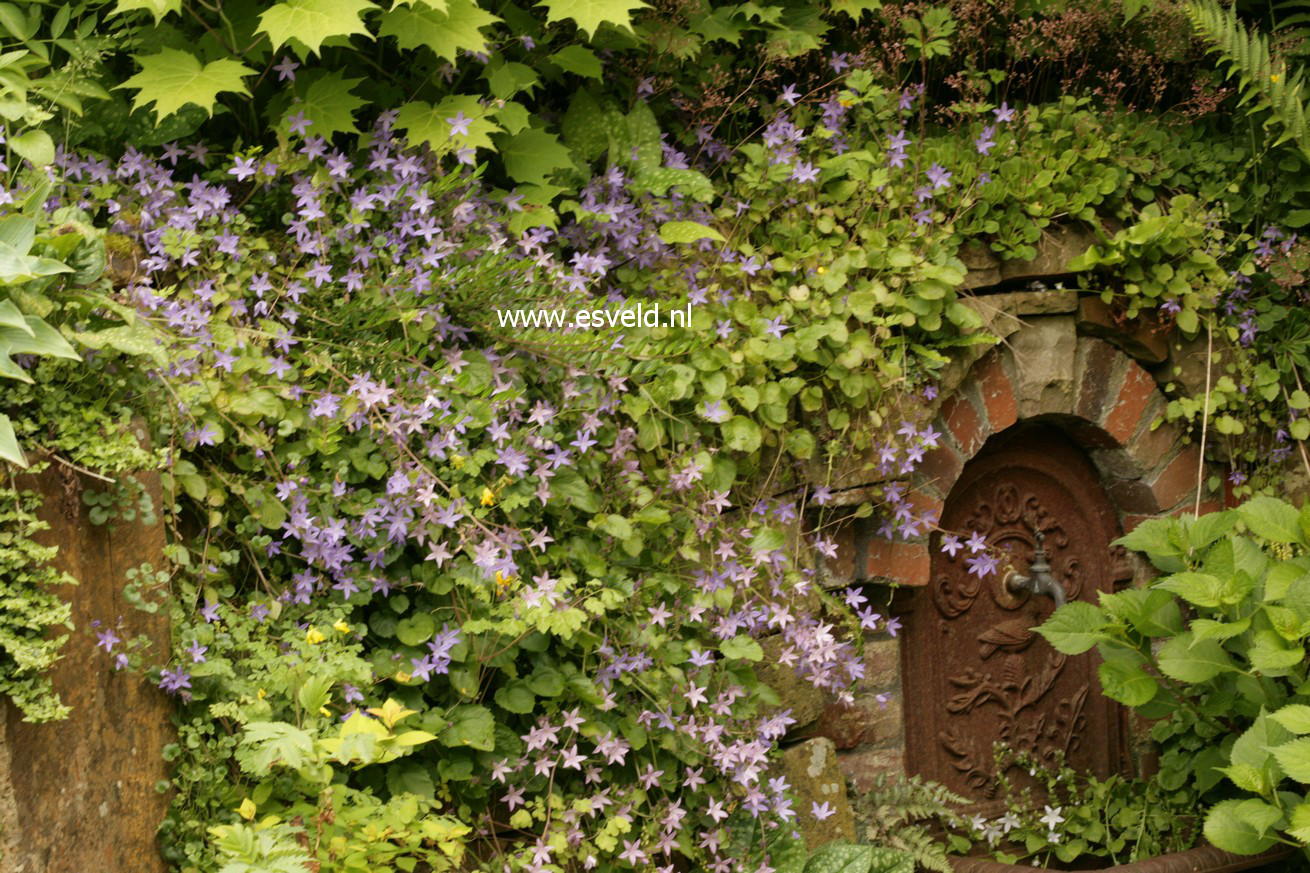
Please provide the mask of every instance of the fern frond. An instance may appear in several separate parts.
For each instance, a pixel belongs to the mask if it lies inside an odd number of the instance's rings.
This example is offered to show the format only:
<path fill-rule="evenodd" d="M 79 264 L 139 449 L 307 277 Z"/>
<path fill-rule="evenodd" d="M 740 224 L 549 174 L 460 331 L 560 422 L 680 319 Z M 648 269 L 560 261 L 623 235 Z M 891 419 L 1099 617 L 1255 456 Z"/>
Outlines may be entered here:
<path fill-rule="evenodd" d="M 1219 57 L 1227 79 L 1236 77 L 1241 93 L 1238 106 L 1249 106 L 1248 113 L 1267 111 L 1282 131 L 1273 145 L 1293 141 L 1303 155 L 1310 159 L 1310 129 L 1304 97 L 1304 68 L 1290 69 L 1283 59 L 1271 54 L 1268 36 L 1239 22 L 1235 10 L 1221 6 L 1218 0 L 1192 0 L 1186 7 L 1193 28 Z"/>

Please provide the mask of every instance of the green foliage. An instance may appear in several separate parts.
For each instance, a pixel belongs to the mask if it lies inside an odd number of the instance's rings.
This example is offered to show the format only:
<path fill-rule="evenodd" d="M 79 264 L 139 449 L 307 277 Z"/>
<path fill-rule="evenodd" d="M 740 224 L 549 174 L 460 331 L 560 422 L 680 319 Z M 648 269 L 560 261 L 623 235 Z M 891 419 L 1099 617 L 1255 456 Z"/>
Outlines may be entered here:
<path fill-rule="evenodd" d="M 1248 113 L 1268 112 L 1281 131 L 1274 144 L 1293 141 L 1303 155 L 1310 157 L 1310 128 L 1307 124 L 1304 70 L 1300 67 L 1289 68 L 1286 62 L 1271 53 L 1268 36 L 1242 23 L 1232 7 L 1224 7 L 1216 0 L 1192 0 L 1186 7 L 1193 25 L 1227 68 L 1227 79 L 1236 76 L 1242 95 L 1239 106 L 1249 104 Z"/>
<path fill-rule="evenodd" d="M 1069 650 L 1098 646 L 1106 664 L 1115 664 L 1110 682 L 1102 669 L 1103 692 L 1154 720 L 1153 737 L 1162 745 L 1160 788 L 1167 792 L 1188 792 L 1208 802 L 1203 833 L 1214 846 L 1249 855 L 1289 838 L 1305 845 L 1304 815 L 1298 814 L 1310 782 L 1310 744 L 1298 737 L 1310 728 L 1304 649 L 1310 630 L 1310 507 L 1299 510 L 1274 497 L 1257 497 L 1234 509 L 1197 518 L 1148 520 L 1119 542 L 1146 555 L 1165 574 L 1148 588 L 1102 595 L 1099 609 L 1063 607 L 1038 630 L 1050 640 L 1078 640 Z"/>
<path fill-rule="evenodd" d="M 926 781 L 917 776 L 907 777 L 897 774 L 879 773 L 874 778 L 874 785 L 855 799 L 854 808 L 864 838 L 868 843 L 902 853 L 917 867 L 947 873 L 952 869 L 948 856 L 967 852 L 970 846 L 964 813 L 969 802 L 938 784 Z"/>
<path fill-rule="evenodd" d="M 1166 790 L 1158 779 L 1130 779 L 1116 774 L 1104 779 L 1080 773 L 1065 765 L 1062 756 L 1042 761 L 1031 755 L 998 744 L 995 756 L 1000 795 L 1004 798 L 1006 813 L 990 822 L 973 820 L 972 837 L 988 844 L 995 857 L 1004 863 L 1044 865 L 1086 863 L 1089 857 L 1103 859 L 1102 864 L 1114 867 L 1192 848 L 1201 829 L 1195 795 L 1187 789 Z"/>
<path fill-rule="evenodd" d="M 57 551 L 56 547 L 39 545 L 31 536 L 49 527 L 35 516 L 41 502 L 37 493 L 19 488 L 11 477 L 0 489 L 0 694 L 6 695 L 23 714 L 24 721 L 42 722 L 64 718 L 69 711 L 54 693 L 46 672 L 58 657 L 58 651 L 69 636 L 60 630 L 72 630 L 70 605 L 59 597 L 53 586 L 75 583 L 72 578 L 51 568 L 50 563 Z M 38 465 L 33 472 L 38 472 L 45 465 Z"/>

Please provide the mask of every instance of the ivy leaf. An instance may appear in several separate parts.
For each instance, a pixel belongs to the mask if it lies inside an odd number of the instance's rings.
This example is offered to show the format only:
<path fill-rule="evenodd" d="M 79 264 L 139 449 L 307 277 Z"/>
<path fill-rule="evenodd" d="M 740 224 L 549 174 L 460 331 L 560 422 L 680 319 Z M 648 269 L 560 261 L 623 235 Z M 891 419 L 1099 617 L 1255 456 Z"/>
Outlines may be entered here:
<path fill-rule="evenodd" d="M 556 169 L 572 166 L 569 149 L 563 145 L 555 134 L 539 129 L 525 129 L 513 137 L 500 139 L 499 144 L 506 171 L 515 181 L 532 184 L 543 184 Z"/>
<path fill-rule="evenodd" d="M 456 64 L 460 51 L 483 52 L 486 48 L 486 39 L 480 29 L 501 21 L 499 17 L 482 9 L 470 0 L 449 0 L 445 11 L 432 8 L 396 8 L 383 15 L 379 36 L 395 36 L 400 49 L 412 49 L 425 46 L 438 56 Z"/>
<path fill-rule="evenodd" d="M 310 54 L 319 54 L 324 41 L 331 38 L 354 35 L 371 36 L 360 17 L 364 12 L 378 8 L 368 0 L 287 0 L 273 6 L 260 15 L 259 31 L 267 34 L 274 49 L 292 40 L 307 49 Z"/>
<path fill-rule="evenodd" d="M 288 118 L 302 112 L 311 123 L 307 133 L 329 139 L 337 132 L 358 133 L 353 115 L 368 101 L 352 93 L 353 89 L 362 82 L 363 78 L 346 78 L 341 71 L 332 71 L 310 80 L 303 90 L 300 101 L 292 105 L 278 124 L 278 129 L 286 133 L 289 129 Z"/>
<path fill-rule="evenodd" d="M 425 142 L 435 151 L 458 147 L 486 148 L 494 150 L 495 146 L 490 138 L 490 134 L 502 132 L 502 128 L 487 118 L 486 111 L 473 95 L 456 95 L 444 98 L 436 107 L 422 101 L 414 101 L 400 106 L 395 127 L 405 131 L 411 147 Z M 471 120 L 468 135 L 451 136 L 451 124 L 445 119 L 457 117 L 461 112 Z"/>
<path fill-rule="evenodd" d="M 249 94 L 242 78 L 257 71 L 230 59 L 221 59 L 202 65 L 200 59 L 186 51 L 168 48 L 149 56 L 134 56 L 134 60 L 141 66 L 141 71 L 116 87 L 134 89 L 138 91 L 133 100 L 134 110 L 153 104 L 158 120 L 162 120 L 188 104 L 195 104 L 212 116 L 217 94 L 225 92 Z"/>
<path fill-rule="evenodd" d="M 483 706 L 470 704 L 456 708 L 449 723 L 440 735 L 440 742 L 449 747 L 466 747 L 484 751 L 491 751 L 495 748 L 494 736 L 495 722 L 491 711 Z"/>
<path fill-rule="evenodd" d="M 633 10 L 650 7 L 641 0 L 543 0 L 536 6 L 546 6 L 548 10 L 547 23 L 554 23 L 567 18 L 573 20 L 579 29 L 587 33 L 588 39 L 594 39 L 596 30 L 604 23 L 611 23 L 618 27 L 632 31 L 631 14 Z"/>

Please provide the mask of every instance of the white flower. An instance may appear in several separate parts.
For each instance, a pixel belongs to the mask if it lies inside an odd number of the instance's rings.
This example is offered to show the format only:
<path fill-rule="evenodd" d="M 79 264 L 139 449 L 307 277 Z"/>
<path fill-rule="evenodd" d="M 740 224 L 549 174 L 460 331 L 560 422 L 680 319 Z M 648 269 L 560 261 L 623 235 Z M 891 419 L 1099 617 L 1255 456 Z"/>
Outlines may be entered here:
<path fill-rule="evenodd" d="M 983 830 L 983 835 L 987 840 L 989 844 L 994 846 L 1002 834 L 1002 830 L 998 825 L 999 821 L 990 824 Z"/>
<path fill-rule="evenodd" d="M 1020 819 L 1012 812 L 1008 812 L 1005 816 L 997 820 L 997 824 L 1001 825 L 1004 829 L 1004 833 L 1008 834 L 1013 829 L 1019 827 L 1021 823 Z"/>
<path fill-rule="evenodd" d="M 1055 844 L 1058 844 L 1060 841 L 1060 834 L 1053 830 L 1048 833 L 1046 837 L 1048 842 Z"/>
<path fill-rule="evenodd" d="M 979 832 L 983 830 L 987 823 L 987 821 L 982 815 L 974 815 L 969 822 L 970 829 L 975 832 Z"/>
<path fill-rule="evenodd" d="M 1057 825 L 1065 821 L 1064 817 L 1061 815 L 1062 807 L 1052 807 L 1048 805 L 1045 808 L 1045 813 L 1039 820 L 1053 831 Z"/>

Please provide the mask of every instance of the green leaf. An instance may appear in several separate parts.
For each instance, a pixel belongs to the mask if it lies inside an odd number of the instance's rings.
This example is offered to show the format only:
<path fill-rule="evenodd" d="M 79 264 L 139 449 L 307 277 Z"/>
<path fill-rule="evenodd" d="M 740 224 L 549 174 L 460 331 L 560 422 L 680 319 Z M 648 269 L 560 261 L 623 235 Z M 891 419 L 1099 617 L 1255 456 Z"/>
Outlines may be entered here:
<path fill-rule="evenodd" d="M 354 117 L 356 112 L 366 104 L 367 100 L 352 93 L 353 89 L 365 80 L 361 78 L 347 78 L 342 72 L 334 70 L 323 75 L 311 78 L 308 74 L 298 78 L 296 92 L 300 99 L 291 105 L 276 127 L 285 134 L 289 132 L 288 117 L 301 113 L 311 122 L 306 135 L 324 137 L 330 140 L 333 134 L 340 132 L 357 133 L 358 129 Z"/>
<path fill-rule="evenodd" d="M 847 844 L 830 844 L 821 847 L 813 854 L 805 865 L 803 873 L 870 873 L 874 862 L 873 847 Z"/>
<path fill-rule="evenodd" d="M 1208 574 L 1188 571 L 1174 574 L 1156 581 L 1152 584 L 1152 588 L 1172 592 L 1193 605 L 1209 608 L 1216 608 L 1224 602 L 1225 585 L 1221 579 Z"/>
<path fill-rule="evenodd" d="M 117 0 L 116 6 L 111 15 L 115 15 L 137 10 L 145 10 L 150 12 L 154 17 L 156 24 L 170 13 L 180 13 L 182 8 L 182 0 Z"/>
<path fill-rule="evenodd" d="M 762 436 L 759 426 L 751 419 L 741 415 L 735 415 L 721 425 L 724 441 L 724 445 L 728 450 L 749 453 L 754 452 L 761 446 Z"/>
<path fill-rule="evenodd" d="M 544 184 L 555 170 L 572 166 L 571 156 L 568 148 L 563 145 L 555 134 L 539 129 L 529 128 L 512 137 L 498 139 L 499 150 L 508 174 L 518 182 L 530 184 Z"/>
<path fill-rule="evenodd" d="M 1159 668 L 1165 675 L 1183 682 L 1196 683 L 1207 681 L 1222 673 L 1236 670 L 1231 660 L 1218 642 L 1213 640 L 1195 640 L 1189 631 L 1167 641 L 1162 647 L 1157 657 Z"/>
<path fill-rule="evenodd" d="M 27 131 L 17 136 L 10 137 L 8 141 L 10 147 L 20 156 L 36 166 L 46 166 L 54 161 L 55 153 L 55 148 L 53 140 L 50 135 L 43 130 L 36 129 Z"/>
<path fill-rule="evenodd" d="M 763 655 L 763 649 L 756 640 L 745 634 L 738 635 L 720 644 L 719 648 L 724 657 L 730 659 L 742 659 L 754 662 L 762 661 Z"/>
<path fill-rule="evenodd" d="M 496 704 L 507 711 L 519 714 L 527 714 L 532 712 L 535 706 L 535 696 L 524 679 L 515 679 L 497 690 L 494 697 Z"/>
<path fill-rule="evenodd" d="M 423 101 L 414 101 L 400 106 L 395 127 L 405 131 L 412 147 L 425 142 L 437 152 L 453 148 L 465 147 L 495 149 L 490 135 L 502 132 L 502 128 L 489 119 L 485 109 L 479 105 L 478 98 L 470 95 L 453 95 L 445 98 L 435 107 Z M 452 125 L 447 119 L 456 117 L 461 113 L 471 120 L 467 135 L 451 136 Z"/>
<path fill-rule="evenodd" d="M 316 676 L 308 679 L 301 685 L 297 692 L 297 701 L 301 709 L 309 714 L 316 714 L 321 707 L 325 706 L 328 700 L 333 681 L 330 677 L 322 677 Z"/>
<path fill-rule="evenodd" d="M 1155 697 L 1158 687 L 1157 680 L 1145 672 L 1146 658 L 1134 651 L 1105 647 L 1098 673 L 1105 696 L 1131 707 L 1143 706 Z"/>
<path fill-rule="evenodd" d="M 417 613 L 398 622 L 395 631 L 396 638 L 403 644 L 409 646 L 417 646 L 432 638 L 436 630 L 435 621 L 429 613 Z"/>
<path fill-rule="evenodd" d="M 1264 830 L 1255 826 L 1249 819 L 1258 815 L 1259 810 L 1248 810 L 1242 805 L 1249 804 L 1264 805 L 1260 800 L 1248 799 L 1244 800 L 1225 800 L 1213 806 L 1207 814 L 1204 826 L 1204 835 L 1209 842 L 1218 848 L 1238 854 L 1258 854 L 1275 844 L 1275 837 L 1264 836 Z"/>
<path fill-rule="evenodd" d="M 1293 808 L 1290 818 L 1290 823 L 1287 829 L 1287 833 L 1304 844 L 1310 844 L 1310 802 L 1303 801 Z"/>
<path fill-rule="evenodd" d="M 547 60 L 558 66 L 561 70 L 588 78 L 601 79 L 603 70 L 599 57 L 592 51 L 580 45 L 575 44 L 566 47 L 549 56 Z"/>
<path fill-rule="evenodd" d="M 579 29 L 587 33 L 589 39 L 594 39 L 596 30 L 605 22 L 632 31 L 631 14 L 635 9 L 649 8 L 649 5 L 641 0 L 543 0 L 536 6 L 544 6 L 548 8 L 547 24 L 567 19 L 572 19 Z"/>
<path fill-rule="evenodd" d="M 252 722 L 245 725 L 236 755 L 242 770 L 253 775 L 264 776 L 275 763 L 297 770 L 315 758 L 313 739 L 308 733 L 290 724 L 282 722 Z"/>
<path fill-rule="evenodd" d="M 138 109 L 153 104 L 158 120 L 162 120 L 188 104 L 195 104 L 211 116 L 218 94 L 225 92 L 249 94 L 242 77 L 254 74 L 255 70 L 233 60 L 225 58 L 202 65 L 200 59 L 186 51 L 167 48 L 154 55 L 133 57 L 141 67 L 141 71 L 116 87 L 134 89 L 138 91 L 133 100 L 133 107 Z"/>
<path fill-rule="evenodd" d="M 1299 738 L 1271 748 L 1272 753 L 1285 773 L 1291 778 L 1303 783 L 1310 782 L 1310 738 Z"/>
<path fill-rule="evenodd" d="M 1293 737 L 1281 724 L 1272 719 L 1262 710 L 1251 726 L 1236 739 L 1230 752 L 1229 757 L 1235 769 L 1226 775 L 1236 783 L 1241 780 L 1247 784 L 1243 786 L 1247 790 L 1265 791 L 1277 784 L 1284 776 L 1269 749 L 1286 742 Z M 1254 790 L 1246 786 L 1256 783 L 1260 787 Z"/>
<path fill-rule="evenodd" d="M 861 20 L 865 12 L 876 12 L 882 8 L 882 0 L 831 0 L 831 9 L 835 12 L 840 12 L 848 16 L 857 22 Z"/>
<path fill-rule="evenodd" d="M 662 241 L 669 244 L 692 243 L 704 239 L 709 239 L 722 242 L 727 241 L 718 231 L 705 225 L 691 221 L 670 221 L 662 224 L 659 229 L 659 236 Z"/>
<path fill-rule="evenodd" d="M 484 706 L 473 704 L 466 704 L 456 707 L 451 717 L 451 721 L 443 730 L 438 739 L 445 745 L 451 747 L 466 747 L 484 751 L 491 751 L 495 748 L 494 737 L 495 722 L 492 712 Z"/>
<path fill-rule="evenodd" d="M 1075 601 L 1058 608 L 1037 630 L 1058 652 L 1068 655 L 1076 655 L 1088 651 L 1104 638 L 1103 631 L 1107 624 L 1106 616 L 1100 609 L 1090 603 Z"/>
<path fill-rule="evenodd" d="M 1299 513 L 1289 503 L 1270 496 L 1260 496 L 1251 499 L 1236 509 L 1237 513 L 1250 530 L 1258 536 L 1270 541 L 1280 543 L 1303 543 L 1303 537 L 1299 522 Z"/>
<path fill-rule="evenodd" d="M 1310 734 L 1310 705 L 1302 704 L 1290 704 L 1285 706 L 1268 716 L 1291 733 L 1301 735 Z"/>
<path fill-rule="evenodd" d="M 21 467 L 27 467 L 28 463 L 17 441 L 11 421 L 7 415 L 0 414 L 0 460 L 7 461 Z"/>
<path fill-rule="evenodd" d="M 484 10 L 471 0 L 449 0 L 445 12 L 435 9 L 396 8 L 383 16 L 379 36 L 395 36 L 401 49 L 412 49 L 425 46 L 438 56 L 456 64 L 462 50 L 478 53 L 485 51 L 487 40 L 480 30 L 502 20 L 497 16 Z"/>
<path fill-rule="evenodd" d="M 353 35 L 371 36 L 362 19 L 363 13 L 379 8 L 368 0 L 287 0 L 272 6 L 260 15 L 259 31 L 268 34 L 273 50 L 293 40 L 313 54 L 320 54 L 323 41 L 328 39 Z"/>

